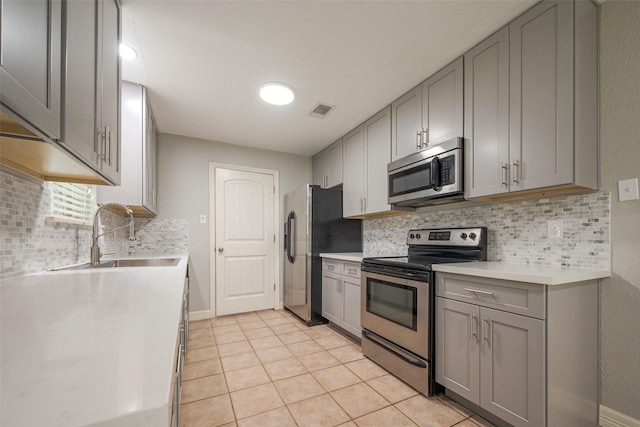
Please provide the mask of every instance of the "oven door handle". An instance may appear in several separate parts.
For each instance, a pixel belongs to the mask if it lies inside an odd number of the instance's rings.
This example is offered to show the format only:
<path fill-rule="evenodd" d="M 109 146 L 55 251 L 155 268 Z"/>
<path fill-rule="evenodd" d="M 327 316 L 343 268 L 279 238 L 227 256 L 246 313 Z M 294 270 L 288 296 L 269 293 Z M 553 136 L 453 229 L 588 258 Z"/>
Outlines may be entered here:
<path fill-rule="evenodd" d="M 426 362 L 416 357 L 407 351 L 383 338 L 376 335 L 368 331 L 363 329 L 362 333 L 364 337 L 377 344 L 384 349 L 392 353 L 396 356 L 408 363 L 421 368 L 427 368 Z"/>

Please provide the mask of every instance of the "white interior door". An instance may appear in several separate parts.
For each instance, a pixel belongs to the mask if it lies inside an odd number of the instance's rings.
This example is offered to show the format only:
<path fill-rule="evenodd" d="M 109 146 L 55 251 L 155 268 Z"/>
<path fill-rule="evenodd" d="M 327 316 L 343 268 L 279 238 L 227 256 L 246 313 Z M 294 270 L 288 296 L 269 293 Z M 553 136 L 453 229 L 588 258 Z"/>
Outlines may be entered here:
<path fill-rule="evenodd" d="M 220 315 L 274 308 L 275 280 L 275 255 L 274 204 L 274 178 L 273 174 L 220 168 L 215 168 L 215 237 L 214 258 L 216 298 L 216 315 Z"/>

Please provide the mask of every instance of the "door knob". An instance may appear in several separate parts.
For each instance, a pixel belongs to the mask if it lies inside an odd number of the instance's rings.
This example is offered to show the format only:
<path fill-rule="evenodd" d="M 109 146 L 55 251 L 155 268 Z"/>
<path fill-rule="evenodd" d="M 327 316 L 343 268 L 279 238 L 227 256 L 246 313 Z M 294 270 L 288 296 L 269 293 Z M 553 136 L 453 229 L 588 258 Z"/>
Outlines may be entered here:
<path fill-rule="evenodd" d="M 218 247 L 218 252 L 221 253 L 222 253 L 224 249 L 221 247 L 219 249 Z"/>

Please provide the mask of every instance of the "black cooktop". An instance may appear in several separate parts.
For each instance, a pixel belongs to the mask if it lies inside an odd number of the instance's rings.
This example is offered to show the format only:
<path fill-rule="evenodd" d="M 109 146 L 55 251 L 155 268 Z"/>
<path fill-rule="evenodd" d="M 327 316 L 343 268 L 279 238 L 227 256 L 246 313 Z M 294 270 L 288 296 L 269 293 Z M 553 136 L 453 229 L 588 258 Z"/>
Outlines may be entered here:
<path fill-rule="evenodd" d="M 418 274 L 430 272 L 432 264 L 478 261 L 486 260 L 487 253 L 486 228 L 482 227 L 469 228 L 429 229 L 410 230 L 407 237 L 408 251 L 408 256 L 370 257 L 364 258 L 362 264 L 363 270 L 386 272 L 414 272 Z"/>

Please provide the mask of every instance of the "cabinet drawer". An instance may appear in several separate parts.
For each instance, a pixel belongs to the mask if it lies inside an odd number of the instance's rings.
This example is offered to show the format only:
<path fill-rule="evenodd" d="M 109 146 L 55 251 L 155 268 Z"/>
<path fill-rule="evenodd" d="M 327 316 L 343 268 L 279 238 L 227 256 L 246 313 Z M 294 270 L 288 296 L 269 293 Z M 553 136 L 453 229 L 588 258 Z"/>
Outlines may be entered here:
<path fill-rule="evenodd" d="M 340 274 L 342 274 L 344 270 L 344 262 L 342 261 L 332 259 L 328 259 L 324 258 L 323 261 L 322 267 L 323 271 L 328 271 Z"/>
<path fill-rule="evenodd" d="M 545 291 L 545 286 L 518 282 L 483 278 L 445 273 L 438 273 L 436 277 L 436 295 L 443 297 L 487 307 L 541 319 L 546 318 Z"/>
<path fill-rule="evenodd" d="M 343 274 L 347 276 L 350 276 L 356 278 L 360 278 L 361 274 L 360 265 L 357 263 L 345 262 L 343 265 Z"/>

